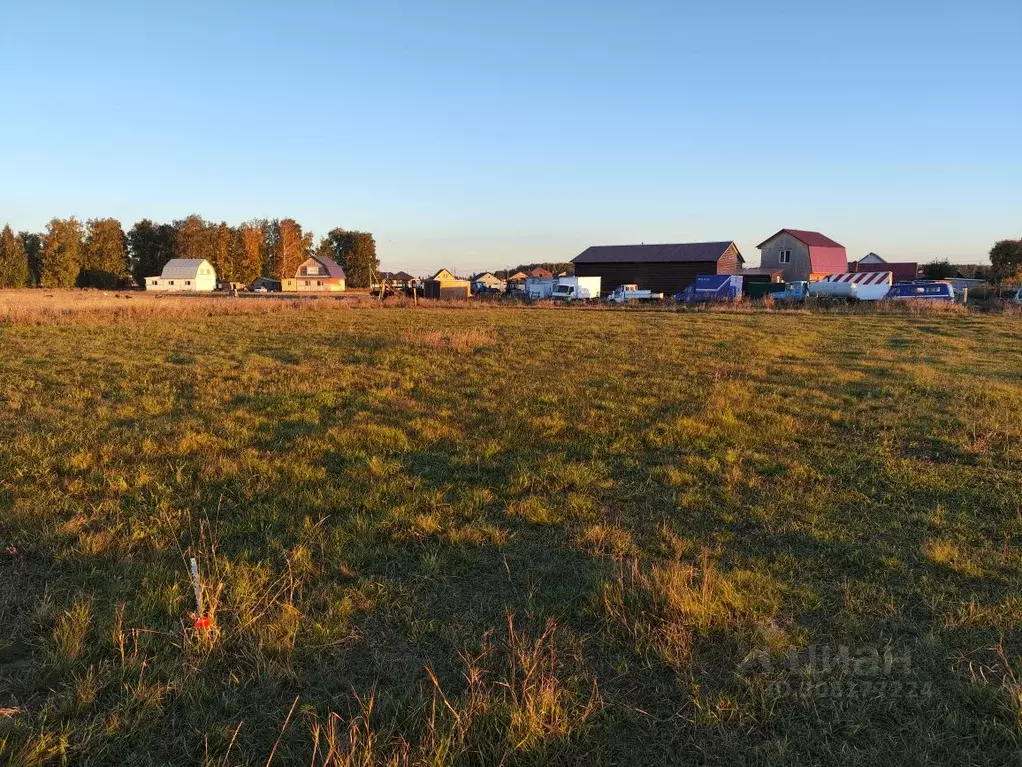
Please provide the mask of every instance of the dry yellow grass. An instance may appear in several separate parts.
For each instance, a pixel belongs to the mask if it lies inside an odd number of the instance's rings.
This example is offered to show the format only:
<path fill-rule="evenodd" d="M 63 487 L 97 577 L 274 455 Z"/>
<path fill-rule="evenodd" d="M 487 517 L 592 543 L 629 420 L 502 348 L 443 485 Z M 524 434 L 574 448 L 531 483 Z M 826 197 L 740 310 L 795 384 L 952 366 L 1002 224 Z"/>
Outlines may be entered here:
<path fill-rule="evenodd" d="M 284 311 L 337 309 L 371 303 L 366 294 L 348 294 L 338 297 L 304 297 L 300 298 L 259 295 L 233 297 L 223 294 L 201 295 L 170 295 L 138 291 L 60 290 L 30 290 L 0 290 L 0 324 L 43 325 L 92 321 L 115 321 L 132 319 L 196 317 L 241 314 L 265 314 Z"/>
<path fill-rule="evenodd" d="M 500 301 L 396 302 L 307 300 L 294 307 L 366 307 L 298 316 L 277 296 L 157 298 L 71 291 L 51 300 L 68 314 L 29 313 L 0 329 L 0 764 L 628 764 L 1015 763 L 1019 752 L 1022 666 L 1022 422 L 1022 323 L 1009 314 L 926 315 L 734 308 L 713 312 L 674 307 L 519 309 Z M 889 650 L 903 661 L 886 671 L 833 662 L 843 654 L 870 659 Z M 198 561 L 204 628 L 188 570 L 191 556 Z M 0 296 L 45 305 L 45 290 Z"/>
<path fill-rule="evenodd" d="M 382 302 L 365 292 L 352 291 L 337 295 L 303 296 L 272 294 L 244 294 L 234 297 L 223 294 L 170 295 L 140 291 L 105 291 L 89 289 L 59 290 L 26 289 L 22 290 L 0 290 L 0 325 L 42 325 L 87 322 L 115 322 L 136 319 L 203 317 L 364 308 L 408 309 L 413 308 L 439 308 L 504 310 L 524 307 L 578 311 L 655 312 L 707 312 L 732 314 L 773 313 L 796 314 L 828 313 L 866 315 L 967 315 L 971 309 L 959 304 L 917 301 L 787 306 L 767 300 L 681 306 L 672 301 L 655 304 L 612 306 L 603 303 L 574 306 L 546 300 L 534 302 L 492 297 L 441 301 L 400 296 L 390 297 Z M 408 338 L 410 343 L 460 351 L 470 351 L 489 344 L 485 338 L 448 338 L 441 335 L 433 338 Z M 1022 307 L 1001 302 L 992 308 L 1003 313 L 1019 314 Z"/>

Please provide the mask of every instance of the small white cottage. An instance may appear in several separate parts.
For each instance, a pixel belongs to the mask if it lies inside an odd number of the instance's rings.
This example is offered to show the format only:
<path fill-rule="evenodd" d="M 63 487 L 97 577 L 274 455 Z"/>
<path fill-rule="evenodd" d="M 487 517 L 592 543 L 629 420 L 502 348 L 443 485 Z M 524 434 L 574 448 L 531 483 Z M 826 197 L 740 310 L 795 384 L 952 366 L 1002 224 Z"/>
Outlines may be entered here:
<path fill-rule="evenodd" d="M 216 289 L 217 281 L 216 273 L 212 265 L 206 259 L 172 259 L 165 266 L 162 273 L 159 277 L 146 277 L 146 291 L 185 292 L 210 292 Z"/>

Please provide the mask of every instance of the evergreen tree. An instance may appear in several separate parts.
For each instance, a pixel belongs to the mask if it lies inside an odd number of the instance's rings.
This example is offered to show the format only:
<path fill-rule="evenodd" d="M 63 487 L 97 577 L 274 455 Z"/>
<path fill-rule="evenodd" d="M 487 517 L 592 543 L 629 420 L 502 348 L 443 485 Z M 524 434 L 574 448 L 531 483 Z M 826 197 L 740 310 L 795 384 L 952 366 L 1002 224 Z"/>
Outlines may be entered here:
<path fill-rule="evenodd" d="M 47 232 L 43 240 L 43 247 L 41 255 L 41 286 L 45 288 L 70 288 L 74 286 L 82 266 L 83 254 L 83 234 L 81 225 L 75 217 L 67 219 L 52 219 L 47 227 Z"/>
<path fill-rule="evenodd" d="M 28 261 L 28 266 L 30 273 L 30 284 L 39 286 L 41 278 L 41 263 L 42 243 L 43 239 L 41 234 L 37 233 L 23 231 L 18 233 L 18 237 L 26 253 Z"/>
<path fill-rule="evenodd" d="M 21 240 L 15 236 L 9 225 L 5 225 L 0 235 L 0 288 L 19 288 L 26 287 L 30 282 L 30 275 L 27 255 Z"/>
<path fill-rule="evenodd" d="M 263 240 L 261 248 L 262 270 L 262 275 L 275 276 L 275 272 L 273 258 L 279 236 L 279 219 L 270 220 L 262 219 L 260 224 Z"/>

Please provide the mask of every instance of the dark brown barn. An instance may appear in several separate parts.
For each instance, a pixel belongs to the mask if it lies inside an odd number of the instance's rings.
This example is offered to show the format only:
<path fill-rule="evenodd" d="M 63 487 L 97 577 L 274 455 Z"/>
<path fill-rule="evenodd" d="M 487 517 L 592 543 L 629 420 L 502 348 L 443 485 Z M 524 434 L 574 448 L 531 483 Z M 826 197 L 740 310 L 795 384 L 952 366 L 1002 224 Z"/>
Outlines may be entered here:
<path fill-rule="evenodd" d="M 744 260 L 733 240 L 722 242 L 612 246 L 591 246 L 573 260 L 576 276 L 600 276 L 602 293 L 608 294 L 621 284 L 637 284 L 640 288 L 661 292 L 668 296 L 680 292 L 695 281 L 697 276 L 711 274 L 738 274 Z"/>

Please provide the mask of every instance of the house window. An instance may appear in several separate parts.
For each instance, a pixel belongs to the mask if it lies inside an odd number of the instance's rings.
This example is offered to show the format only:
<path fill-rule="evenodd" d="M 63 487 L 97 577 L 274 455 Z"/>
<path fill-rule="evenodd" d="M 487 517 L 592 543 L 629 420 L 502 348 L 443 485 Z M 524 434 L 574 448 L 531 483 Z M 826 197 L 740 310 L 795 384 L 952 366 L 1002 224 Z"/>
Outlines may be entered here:
<path fill-rule="evenodd" d="M 173 286 L 175 284 L 173 280 L 170 280 L 168 283 L 168 285 Z"/>
<path fill-rule="evenodd" d="M 791 263 L 791 250 L 789 249 L 779 251 L 779 263 Z"/>
<path fill-rule="evenodd" d="M 191 281 L 190 280 L 186 280 L 185 283 L 186 286 L 190 286 L 191 285 Z"/>
<path fill-rule="evenodd" d="M 317 286 L 323 286 L 323 282 L 321 281 L 317 281 Z"/>
<path fill-rule="evenodd" d="M 304 282 L 304 286 L 308 287 L 309 286 L 311 285 L 311 281 L 307 280 L 305 281 Z"/>

